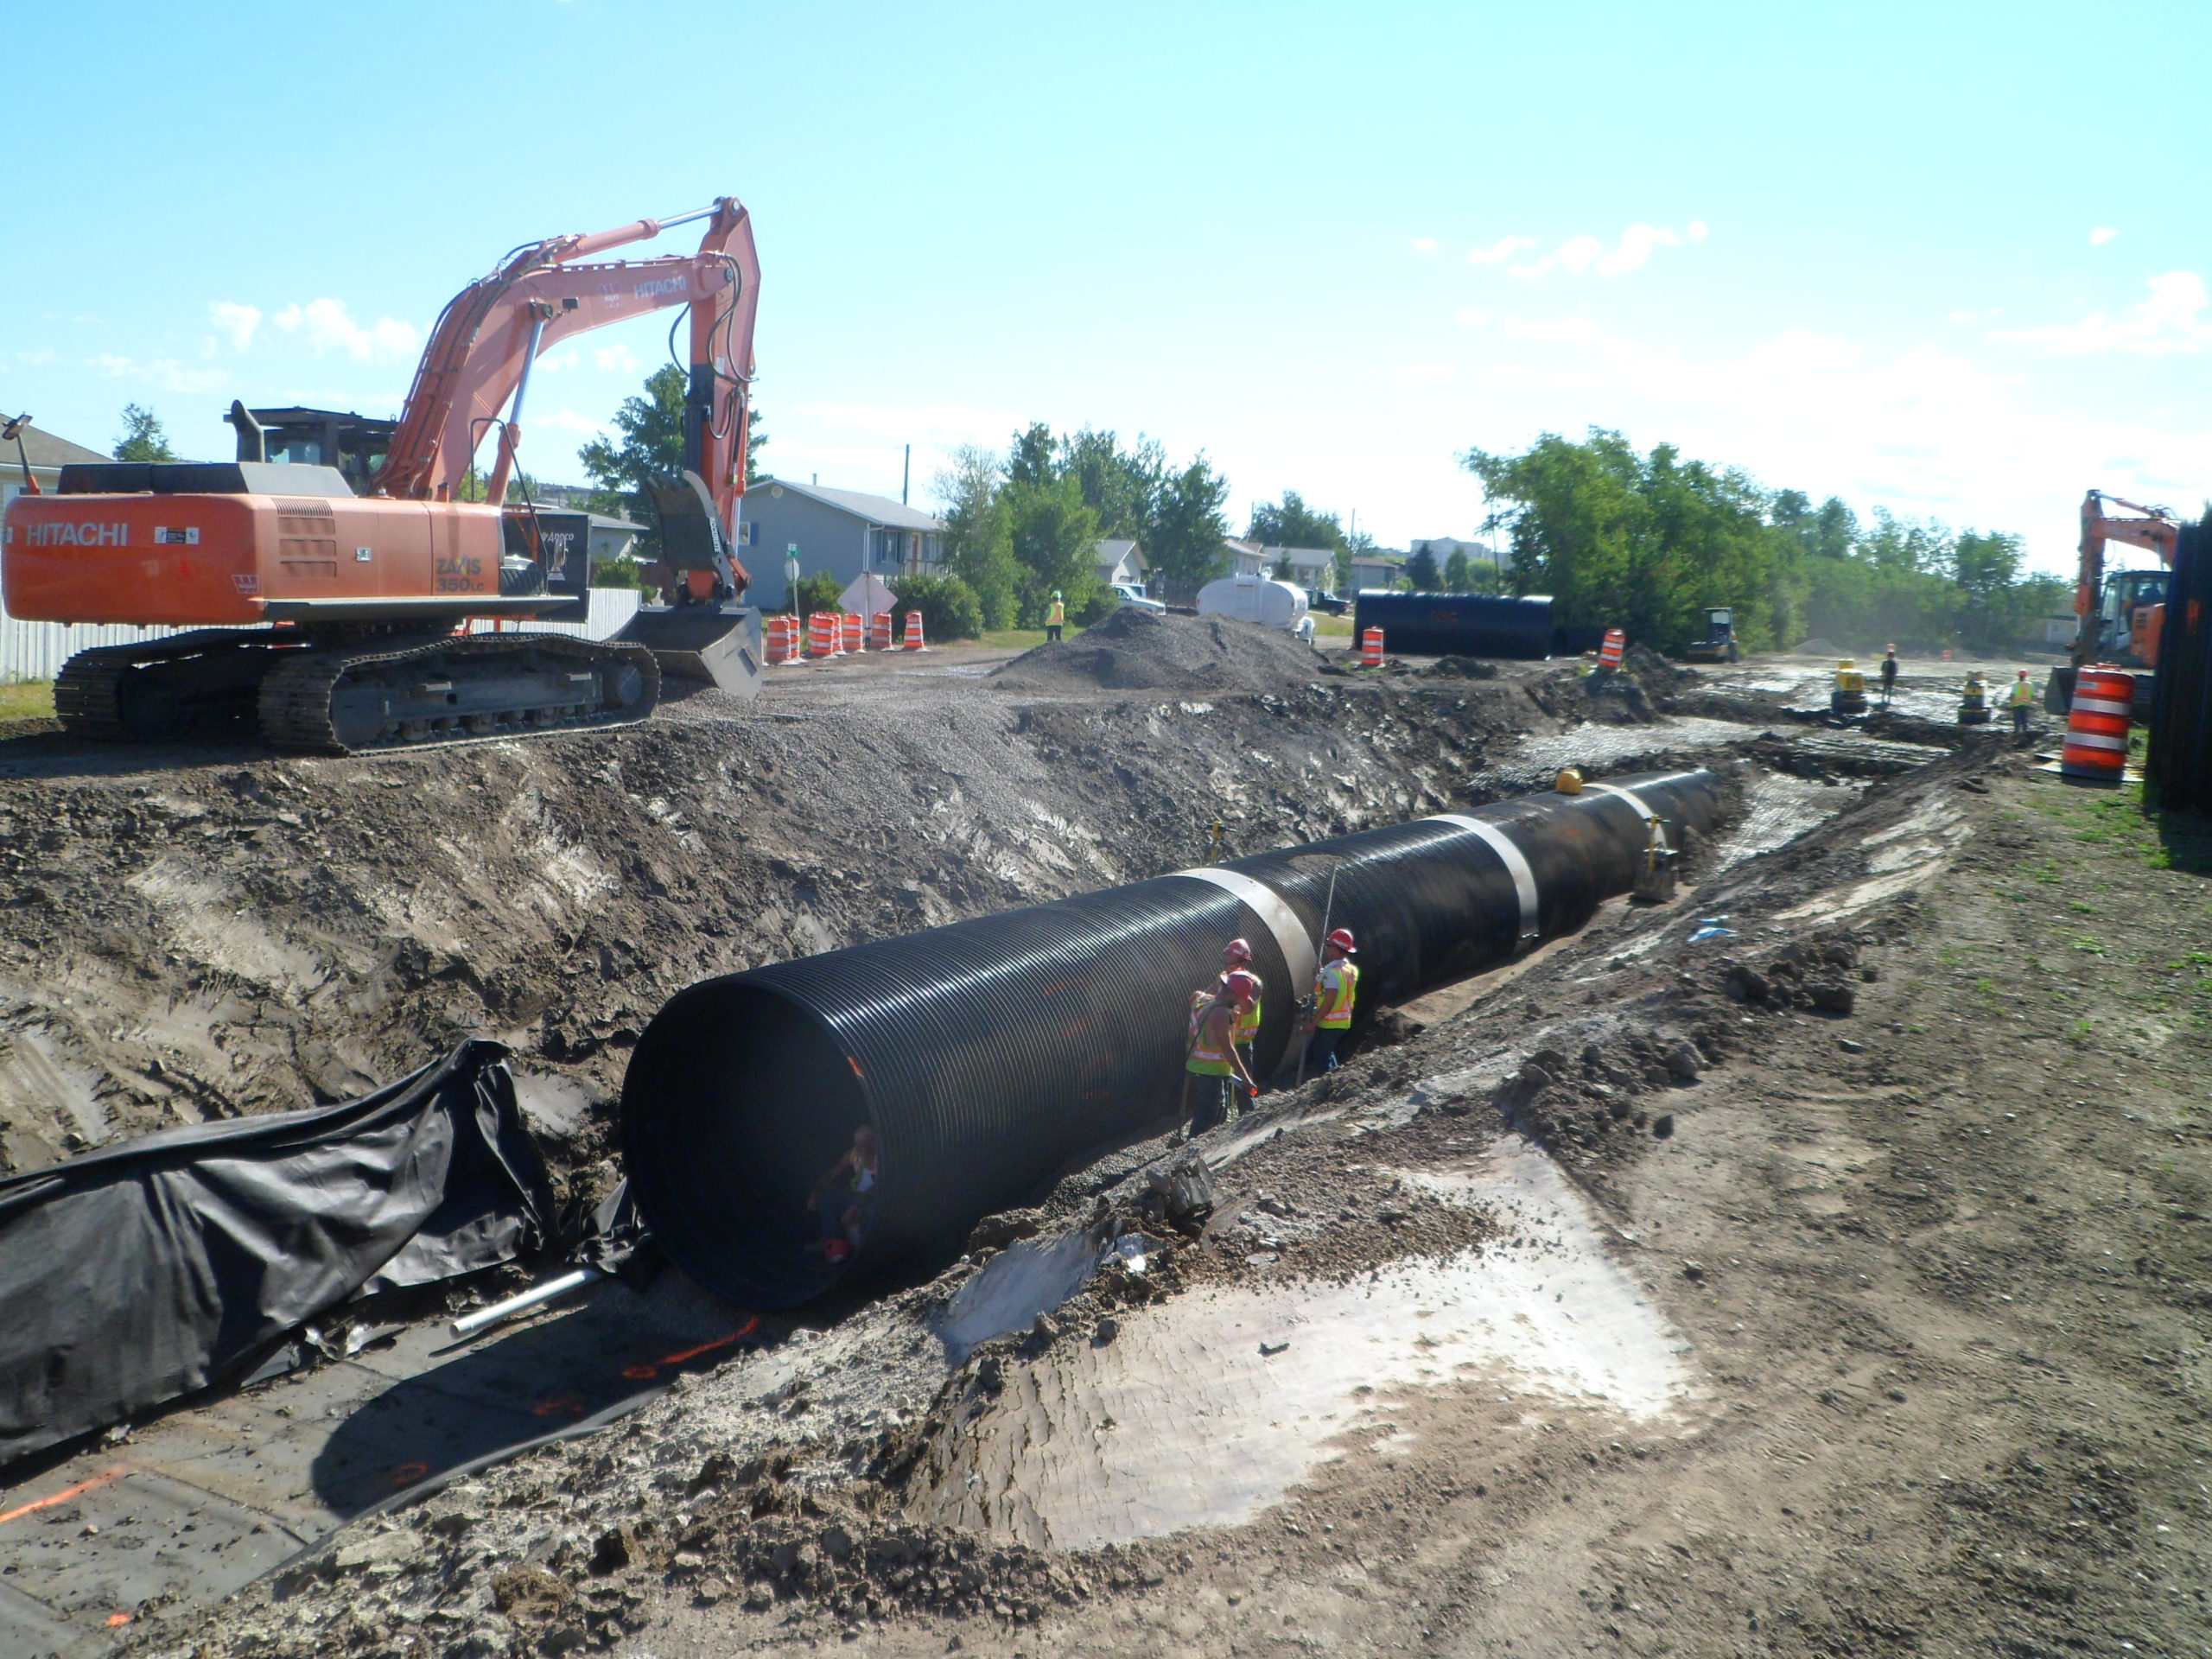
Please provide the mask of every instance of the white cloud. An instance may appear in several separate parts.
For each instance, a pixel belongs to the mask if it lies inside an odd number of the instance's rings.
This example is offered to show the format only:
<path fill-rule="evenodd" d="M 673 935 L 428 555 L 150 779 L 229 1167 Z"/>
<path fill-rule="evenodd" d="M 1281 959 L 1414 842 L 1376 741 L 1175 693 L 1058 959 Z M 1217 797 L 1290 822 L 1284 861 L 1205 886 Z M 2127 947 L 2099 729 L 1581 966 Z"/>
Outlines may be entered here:
<path fill-rule="evenodd" d="M 1393 381 L 1401 384 L 1417 384 L 1450 378 L 1458 372 L 1454 365 L 1440 362 L 1428 362 L 1403 365 L 1393 371 L 1390 377 Z"/>
<path fill-rule="evenodd" d="M 1560 266 L 1572 274 L 1580 274 L 1603 252 L 1603 245 L 1595 238 L 1584 235 L 1572 238 L 1560 245 L 1554 256 Z"/>
<path fill-rule="evenodd" d="M 1437 250 L 1437 243 L 1434 238 L 1427 237 L 1421 237 L 1414 239 L 1411 245 L 1414 251 L 1423 254 L 1433 254 Z"/>
<path fill-rule="evenodd" d="M 564 408 L 548 413 L 544 412 L 530 414 L 524 424 L 531 426 L 543 426 L 593 437 L 600 436 L 604 431 L 603 423 L 595 421 L 572 410 Z"/>
<path fill-rule="evenodd" d="M 1520 250 L 1536 246 L 1535 240 L 1529 238 L 1509 235 L 1488 247 L 1471 250 L 1466 256 L 1466 263 L 1477 265 L 1496 265 L 1503 264 Z"/>
<path fill-rule="evenodd" d="M 1993 333 L 1993 339 L 2037 346 L 2056 355 L 2079 355 L 2117 351 L 2153 356 L 2202 351 L 2212 343 L 2212 323 L 2202 316 L 2209 302 L 2203 280 L 2195 272 L 2178 270 L 2146 279 L 2151 296 L 2115 319 L 2105 312 L 2094 312 L 2076 323 Z"/>
<path fill-rule="evenodd" d="M 537 360 L 536 368 L 545 372 L 558 372 L 580 367 L 582 359 L 581 353 L 573 347 L 564 352 L 558 350 L 543 353 Z"/>
<path fill-rule="evenodd" d="M 40 348 L 31 351 L 18 351 L 16 354 L 19 360 L 28 364 L 41 365 L 54 364 L 60 361 L 60 354 L 50 348 Z"/>
<path fill-rule="evenodd" d="M 603 371 L 633 372 L 641 366 L 639 361 L 626 345 L 618 342 L 610 346 L 594 348 L 593 356 L 597 367 Z"/>
<path fill-rule="evenodd" d="M 144 380 L 166 391 L 198 395 L 222 390 L 228 378 L 226 370 L 187 370 L 173 359 L 158 359 L 142 363 L 130 357 L 103 353 L 86 359 L 87 365 L 111 377 Z"/>
<path fill-rule="evenodd" d="M 1551 252 L 1533 261 L 1507 264 L 1508 274 L 1522 280 L 1535 280 L 1557 269 L 1577 276 L 1589 271 L 1609 278 L 1643 268 L 1656 248 L 1703 241 L 1709 232 L 1703 220 L 1692 220 L 1682 231 L 1640 222 L 1629 226 L 1610 251 L 1599 238 L 1586 234 L 1569 238 Z M 1507 238 L 1488 250 L 1478 250 L 1469 255 L 1471 264 L 1503 263 L 1516 248 L 1535 246 L 1529 238 Z"/>
<path fill-rule="evenodd" d="M 359 361 L 386 361 L 403 359 L 418 349 L 416 330 L 404 321 L 385 316 L 365 327 L 353 321 L 344 301 L 325 297 L 289 305 L 268 319 L 276 328 L 302 338 L 317 356 L 340 350 Z"/>
<path fill-rule="evenodd" d="M 1460 309 L 1457 315 L 1457 320 L 1464 327 L 1483 327 L 1490 321 L 1490 314 L 1486 311 L 1473 307 Z"/>
<path fill-rule="evenodd" d="M 2117 238 L 2120 233 L 2115 227 L 2100 226 L 2092 229 L 2088 238 L 2091 245 L 2101 245 Z"/>
<path fill-rule="evenodd" d="M 250 304 L 218 300 L 209 304 L 210 321 L 219 334 L 228 340 L 233 350 L 242 353 L 248 350 L 264 315 L 257 308 Z"/>

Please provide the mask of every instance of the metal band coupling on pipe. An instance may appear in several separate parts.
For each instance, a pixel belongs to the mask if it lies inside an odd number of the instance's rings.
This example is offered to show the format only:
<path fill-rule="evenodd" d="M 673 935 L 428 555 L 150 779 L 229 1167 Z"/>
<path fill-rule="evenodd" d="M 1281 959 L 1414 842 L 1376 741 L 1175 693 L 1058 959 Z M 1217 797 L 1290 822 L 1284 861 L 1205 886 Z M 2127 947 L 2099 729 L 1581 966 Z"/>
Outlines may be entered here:
<path fill-rule="evenodd" d="M 1284 957 L 1294 996 L 1306 995 L 1319 970 L 1313 938 L 1279 894 L 1255 879 L 1224 867 L 1198 867 L 1175 872 L 1176 876 L 1210 882 L 1238 898 L 1267 925 Z"/>
<path fill-rule="evenodd" d="M 1376 1010 L 1514 958 L 1533 933 L 1548 938 L 1579 929 L 1606 899 L 1632 891 L 1648 861 L 1649 825 L 1602 791 L 1571 797 L 1548 791 L 1440 819 L 1404 823 L 728 975 L 684 989 L 658 1012 L 634 1049 L 622 1089 L 622 1151 L 639 1210 L 668 1257 L 696 1280 L 741 1305 L 787 1308 L 811 1300 L 851 1274 L 949 1257 L 981 1215 L 1040 1198 L 1063 1173 L 1172 1124 L 1182 1099 L 1191 992 L 1214 984 L 1229 938 L 1247 936 L 1267 995 L 1254 1061 L 1268 1077 L 1288 1052 L 1325 909 L 1357 937 L 1363 972 L 1353 1039 Z M 1705 772 L 1624 779 L 1622 785 L 1671 830 L 1711 830 L 1722 814 L 1717 779 Z M 872 1135 L 874 1173 L 863 1189 L 844 1162 L 863 1126 Z"/>
<path fill-rule="evenodd" d="M 1520 906 L 1520 940 L 1524 947 L 1540 938 L 1540 901 L 1534 873 L 1524 853 L 1496 824 L 1462 815 L 1438 814 L 1425 821 L 1446 823 L 1478 836 L 1503 861 L 1513 880 Z"/>

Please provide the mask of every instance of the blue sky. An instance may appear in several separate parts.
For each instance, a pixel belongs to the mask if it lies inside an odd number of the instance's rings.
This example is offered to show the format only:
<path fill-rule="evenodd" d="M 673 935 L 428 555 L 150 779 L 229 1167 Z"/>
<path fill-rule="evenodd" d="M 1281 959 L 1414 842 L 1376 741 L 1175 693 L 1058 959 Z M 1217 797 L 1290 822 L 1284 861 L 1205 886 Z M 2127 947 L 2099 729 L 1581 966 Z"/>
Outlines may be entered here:
<path fill-rule="evenodd" d="M 1153 435 L 1178 459 L 1203 448 L 1233 483 L 1232 512 L 1293 487 L 1392 543 L 1474 531 L 1484 503 L 1456 454 L 1605 424 L 1814 494 L 2025 535 L 2035 563 L 2063 569 L 2087 486 L 2196 511 L 2212 488 L 2208 147 L 2161 76 L 2207 57 L 2212 8 L 2190 3 L 1326 5 L 783 5 L 502 0 L 316 10 L 228 1 L 220 8 L 80 3 L 12 10 L 7 106 L 16 190 L 0 229 L 0 407 L 105 448 L 127 400 L 149 404 L 188 454 L 227 454 L 229 397 L 397 412 L 423 335 L 446 298 L 517 243 L 740 196 L 753 210 L 764 270 L 757 359 L 774 470 L 896 494 L 902 444 L 913 443 L 916 499 L 953 445 L 998 446 L 1030 418 Z M 543 477 L 582 480 L 573 450 L 665 354 L 665 324 L 646 320 L 580 339 L 533 385 L 524 463 Z"/>

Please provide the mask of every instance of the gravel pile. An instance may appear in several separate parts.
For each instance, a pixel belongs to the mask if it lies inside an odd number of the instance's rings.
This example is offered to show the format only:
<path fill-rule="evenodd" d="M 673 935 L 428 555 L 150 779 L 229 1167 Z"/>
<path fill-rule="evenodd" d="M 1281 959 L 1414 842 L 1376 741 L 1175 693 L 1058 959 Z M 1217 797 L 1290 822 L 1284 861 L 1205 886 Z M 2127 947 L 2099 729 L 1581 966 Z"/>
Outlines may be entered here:
<path fill-rule="evenodd" d="M 1008 664 L 994 676 L 994 683 L 1007 689 L 1045 690 L 1129 690 L 1262 693 L 1293 691 L 1313 682 L 1324 666 L 1319 652 L 1285 631 L 1217 616 L 1190 617 L 1122 610 L 1072 639 L 1043 645 Z"/>

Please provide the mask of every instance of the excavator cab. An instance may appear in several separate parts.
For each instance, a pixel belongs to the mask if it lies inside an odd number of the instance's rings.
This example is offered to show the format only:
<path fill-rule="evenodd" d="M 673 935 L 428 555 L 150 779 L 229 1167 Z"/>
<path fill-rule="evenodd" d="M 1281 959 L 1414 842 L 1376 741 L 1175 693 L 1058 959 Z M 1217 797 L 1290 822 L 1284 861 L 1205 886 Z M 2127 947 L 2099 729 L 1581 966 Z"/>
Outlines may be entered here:
<path fill-rule="evenodd" d="M 658 524 L 668 604 L 642 607 L 613 638 L 651 648 L 667 677 L 706 681 L 745 697 L 759 693 L 765 661 L 759 610 L 738 603 L 749 577 L 729 548 L 711 493 L 696 471 L 651 478 L 648 491 Z"/>

